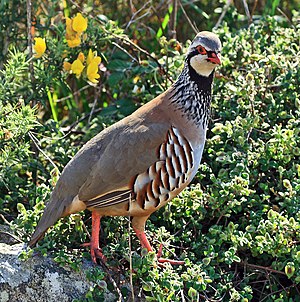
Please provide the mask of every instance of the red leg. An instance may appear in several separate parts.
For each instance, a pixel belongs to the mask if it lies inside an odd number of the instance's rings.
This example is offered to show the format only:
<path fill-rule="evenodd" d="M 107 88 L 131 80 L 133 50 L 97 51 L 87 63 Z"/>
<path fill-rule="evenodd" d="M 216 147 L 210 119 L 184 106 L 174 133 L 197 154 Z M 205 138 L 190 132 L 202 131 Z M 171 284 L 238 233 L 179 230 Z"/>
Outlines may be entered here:
<path fill-rule="evenodd" d="M 149 253 L 150 252 L 154 250 L 153 249 L 146 236 L 144 232 L 134 227 L 133 228 L 142 246 L 143 247 L 147 249 Z M 161 243 L 159 250 L 157 254 L 157 261 L 160 263 L 165 263 L 167 262 L 173 265 L 182 265 L 186 262 L 182 261 L 180 261 L 163 258 L 161 258 L 163 245 Z"/>
<path fill-rule="evenodd" d="M 106 259 L 102 252 L 102 251 L 99 246 L 100 223 L 101 217 L 101 215 L 94 211 L 92 213 L 92 230 L 91 241 L 88 243 L 83 244 L 82 246 L 89 246 L 90 248 L 90 252 L 92 260 L 95 264 L 97 264 L 97 260 L 95 259 L 99 258 L 103 261 L 106 262 Z"/>
<path fill-rule="evenodd" d="M 148 251 L 149 252 L 153 251 L 152 247 L 149 242 L 144 232 L 145 231 L 141 231 L 133 227 L 134 230 L 143 248 L 146 248 Z"/>

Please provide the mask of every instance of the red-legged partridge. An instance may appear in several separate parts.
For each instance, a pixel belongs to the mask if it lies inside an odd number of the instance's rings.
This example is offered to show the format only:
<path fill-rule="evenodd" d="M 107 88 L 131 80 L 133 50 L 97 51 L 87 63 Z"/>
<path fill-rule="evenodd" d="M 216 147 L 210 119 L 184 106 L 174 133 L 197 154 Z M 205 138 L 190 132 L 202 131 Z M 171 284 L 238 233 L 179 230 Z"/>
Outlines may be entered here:
<path fill-rule="evenodd" d="M 31 239 L 28 245 L 33 246 L 59 218 L 87 209 L 92 210 L 92 235 L 89 243 L 92 259 L 96 264 L 96 257 L 104 259 L 99 244 L 100 218 L 104 216 L 130 216 L 132 220 L 132 226 L 140 241 L 142 246 L 152 252 L 152 248 L 144 232 L 146 221 L 152 213 L 160 208 L 177 195 L 191 182 L 199 166 L 206 138 L 206 132 L 210 111 L 211 93 L 215 67 L 221 63 L 220 58 L 221 43 L 218 37 L 211 32 L 203 31 L 198 34 L 190 45 L 182 72 L 176 82 L 166 91 L 125 118 L 104 130 L 88 142 L 65 167 Z M 174 264 L 181 264 L 181 261 L 174 261 L 161 258 L 161 248 L 158 257 L 159 263 L 168 261 Z"/>

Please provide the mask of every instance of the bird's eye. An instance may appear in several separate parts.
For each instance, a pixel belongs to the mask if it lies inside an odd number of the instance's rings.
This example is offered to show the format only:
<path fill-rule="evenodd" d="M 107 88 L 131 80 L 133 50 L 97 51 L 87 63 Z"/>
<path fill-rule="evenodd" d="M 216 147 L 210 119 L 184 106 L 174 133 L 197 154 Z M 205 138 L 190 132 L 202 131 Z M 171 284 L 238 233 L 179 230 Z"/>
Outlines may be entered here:
<path fill-rule="evenodd" d="M 204 55 L 208 52 L 206 50 L 203 46 L 199 45 L 197 48 L 197 49 L 199 53 L 199 54 Z"/>

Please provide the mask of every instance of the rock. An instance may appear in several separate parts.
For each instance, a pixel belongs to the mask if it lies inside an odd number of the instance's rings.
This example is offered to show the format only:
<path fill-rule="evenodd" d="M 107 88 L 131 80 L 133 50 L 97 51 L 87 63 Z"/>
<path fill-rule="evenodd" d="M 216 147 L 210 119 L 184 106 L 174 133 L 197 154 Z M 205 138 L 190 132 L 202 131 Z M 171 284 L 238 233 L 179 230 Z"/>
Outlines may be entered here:
<path fill-rule="evenodd" d="M 20 243 L 11 246 L 4 243 L 0 243 L 0 302 L 58 302 L 67 302 L 75 299 L 84 298 L 86 293 L 92 284 L 87 279 L 84 272 L 88 269 L 89 264 L 84 264 L 88 267 L 83 268 L 80 272 L 76 272 L 67 266 L 61 267 L 50 258 L 39 256 L 34 256 L 25 261 L 17 259 L 25 244 Z"/>
<path fill-rule="evenodd" d="M 14 235 L 12 230 L 11 229 L 8 225 L 0 225 L 0 242 L 6 243 L 10 245 L 12 245 L 20 242 L 19 238 L 18 238 Z"/>

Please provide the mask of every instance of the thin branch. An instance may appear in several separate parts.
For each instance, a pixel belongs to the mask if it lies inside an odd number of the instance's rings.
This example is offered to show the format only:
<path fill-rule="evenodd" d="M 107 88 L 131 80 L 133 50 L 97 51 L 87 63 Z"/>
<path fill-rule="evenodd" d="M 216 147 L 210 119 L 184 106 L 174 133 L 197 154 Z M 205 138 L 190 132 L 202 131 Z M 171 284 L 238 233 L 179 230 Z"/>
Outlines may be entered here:
<path fill-rule="evenodd" d="M 285 17 L 290 24 L 293 28 L 293 29 L 297 29 L 296 28 L 291 19 L 278 7 L 277 6 L 276 10 Z"/>
<path fill-rule="evenodd" d="M 90 87 L 92 87 L 88 84 L 69 95 L 60 99 L 59 99 L 55 101 L 56 103 L 64 101 L 71 98 L 72 97 L 79 94 L 79 93 L 88 88 Z"/>
<path fill-rule="evenodd" d="M 30 130 L 28 133 L 28 134 L 38 151 L 42 153 L 45 157 L 53 166 L 57 171 L 60 176 L 60 172 L 57 166 L 56 165 L 48 155 L 43 151 L 39 145 L 39 141 L 38 140 Z"/>
<path fill-rule="evenodd" d="M 93 103 L 92 109 L 89 115 L 88 124 L 90 124 L 92 117 L 94 113 L 95 109 L 98 99 L 98 97 L 100 93 L 102 88 L 102 83 L 99 87 L 95 88 L 94 102 Z"/>
<path fill-rule="evenodd" d="M 68 129 L 64 130 L 65 131 L 69 131 L 62 137 L 57 139 L 60 140 L 64 139 L 72 133 L 72 131 L 79 123 L 88 118 L 91 116 L 91 113 L 89 113 L 85 115 L 69 126 Z M 95 114 L 102 111 L 102 108 L 98 108 L 93 111 L 93 114 Z"/>
<path fill-rule="evenodd" d="M 86 233 L 91 240 L 91 236 L 83 220 L 82 221 L 82 217 L 81 219 L 83 228 Z"/>
<path fill-rule="evenodd" d="M 46 136 L 42 136 L 47 140 L 60 140 L 64 139 L 72 133 L 73 133 L 73 129 L 82 121 L 88 118 L 89 118 L 91 113 L 88 113 L 79 119 L 68 127 L 65 128 L 67 129 L 62 129 L 61 132 L 68 132 L 61 137 L 59 138 L 50 138 Z M 102 108 L 98 108 L 93 111 L 93 114 L 95 114 L 102 111 Z"/>
<path fill-rule="evenodd" d="M 135 296 L 133 282 L 133 273 L 132 256 L 132 252 L 131 235 L 131 224 L 130 215 L 128 218 L 128 230 L 129 250 L 129 262 L 130 276 L 129 274 L 130 280 L 130 284 L 132 300 L 134 302 L 135 300 Z M 131 198 L 130 196 L 130 201 L 128 202 L 131 202 Z"/>
<path fill-rule="evenodd" d="M 225 4 L 221 14 L 215 26 L 214 25 L 214 29 L 217 29 L 219 27 L 225 16 L 227 11 L 228 11 L 229 8 L 231 3 L 231 0 L 227 0 L 226 4 Z"/>
<path fill-rule="evenodd" d="M 170 25 L 169 36 L 174 39 L 177 39 L 177 35 L 176 28 L 177 22 L 178 4 L 178 0 L 173 0 L 173 9 L 172 14 L 170 20 Z"/>
<path fill-rule="evenodd" d="M 7 220 L 3 214 L 0 214 L 0 218 L 8 225 L 11 226 L 11 223 Z"/>
<path fill-rule="evenodd" d="M 281 289 L 276 291 L 273 291 L 269 294 L 264 297 L 264 298 L 258 301 L 262 302 L 265 301 L 267 299 L 273 295 L 274 295 L 283 291 L 284 289 L 285 293 L 286 291 L 287 293 L 286 288 Z M 295 286 L 288 286 L 290 287 L 286 287 L 289 289 Z M 295 288 L 297 289 L 296 286 Z"/>
<path fill-rule="evenodd" d="M 252 22 L 252 17 L 250 13 L 248 5 L 246 0 L 242 0 L 244 6 L 245 12 L 247 16 L 248 20 L 248 21 L 249 26 Z"/>
<path fill-rule="evenodd" d="M 269 273 L 273 273 L 280 274 L 286 276 L 286 274 L 284 272 L 273 269 L 269 267 L 262 266 L 248 263 L 243 261 L 239 262 L 237 262 L 235 263 L 241 266 L 245 266 L 251 269 L 261 270 L 265 271 Z"/>
<path fill-rule="evenodd" d="M 179 2 L 179 4 L 183 13 L 187 20 L 190 25 L 195 33 L 196 34 L 198 34 L 199 30 L 196 27 L 192 22 L 188 16 L 180 0 L 178 0 Z"/>
<path fill-rule="evenodd" d="M 250 26 L 250 24 L 251 24 L 253 20 L 252 19 L 252 15 L 250 13 L 248 5 L 246 0 L 242 0 L 244 6 L 245 12 L 247 16 L 248 20 L 248 26 Z M 250 37 L 251 51 L 252 55 L 254 52 L 254 40 L 252 35 Z"/>
<path fill-rule="evenodd" d="M 139 51 L 144 54 L 151 59 L 156 63 L 159 69 L 167 78 L 167 79 L 173 83 L 173 80 L 171 79 L 166 71 L 163 66 L 159 63 L 158 59 L 153 56 L 146 50 L 142 48 L 133 42 L 127 37 L 121 37 L 114 34 L 111 34 L 114 36 L 119 39 L 123 40 L 124 43 L 132 46 Z"/>
<path fill-rule="evenodd" d="M 132 252 L 131 235 L 131 216 L 129 211 L 128 222 L 128 230 L 129 238 L 128 236 L 129 242 L 129 259 L 130 279 L 130 285 L 132 297 L 132 302 L 136 301 L 135 300 L 134 288 L 133 283 L 133 274 L 132 257 Z M 132 198 L 130 193 L 129 200 L 129 209 L 131 209 Z"/>
<path fill-rule="evenodd" d="M 93 19 L 97 22 L 100 23 L 104 32 L 113 37 L 124 42 L 125 44 L 130 45 L 134 48 L 142 53 L 155 62 L 160 70 L 162 71 L 171 82 L 173 82 L 171 78 L 168 76 L 163 67 L 159 62 L 158 59 L 153 56 L 146 50 L 142 48 L 129 39 L 128 37 L 124 35 L 120 35 L 110 32 L 107 30 L 106 30 L 101 21 L 93 16 L 94 15 L 89 14 L 89 17 Z M 80 7 L 74 0 L 70 0 L 70 1 L 73 5 L 77 7 L 78 10 L 84 14 L 83 10 Z M 191 25 L 194 29 L 197 34 L 198 32 L 198 31 L 191 23 Z"/>
<path fill-rule="evenodd" d="M 125 49 L 115 42 L 112 42 L 112 44 L 128 55 L 132 60 L 138 63 L 140 62 L 135 58 Z M 114 51 L 113 49 L 112 53 Z"/>
<path fill-rule="evenodd" d="M 151 6 L 147 9 L 147 12 L 137 18 L 136 17 L 140 12 L 148 6 L 148 4 L 152 4 L 150 3 L 153 1 L 149 0 L 140 8 L 135 12 L 133 13 L 131 18 L 125 28 L 125 30 L 127 30 L 131 24 L 141 19 L 147 15 L 149 14 Z M 133 10 L 134 5 L 133 7 L 132 1 L 130 1 L 131 10 Z"/>
<path fill-rule="evenodd" d="M 258 2 L 258 0 L 255 0 L 251 11 L 251 17 L 253 20 L 253 16 L 255 12 Z"/>
<path fill-rule="evenodd" d="M 27 0 L 26 2 L 27 18 L 27 38 L 29 57 L 29 71 L 32 88 L 33 92 L 34 91 L 36 90 L 36 86 L 34 72 L 34 67 L 32 57 L 33 57 L 32 42 L 32 4 L 31 0 Z M 34 154 L 34 158 L 38 158 L 39 154 L 39 150 L 35 144 L 31 144 L 31 148 Z M 33 170 L 33 172 L 32 177 L 35 184 L 37 183 L 38 176 L 38 172 L 37 168 Z M 29 101 L 31 101 L 31 106 L 34 107 L 38 104 L 35 98 Z"/>
<path fill-rule="evenodd" d="M 120 302 L 124 302 L 124 300 L 120 289 L 117 285 L 116 282 L 112 276 L 107 266 L 102 259 L 101 264 L 103 265 L 101 265 L 102 267 L 106 273 L 111 283 L 116 291 L 118 295 L 118 300 L 116 301 Z"/>
<path fill-rule="evenodd" d="M 8 232 L 4 231 L 1 231 L 0 229 L 0 233 L 6 235 L 10 236 L 11 237 L 20 243 L 23 243 L 23 241 L 14 235 Z"/>

